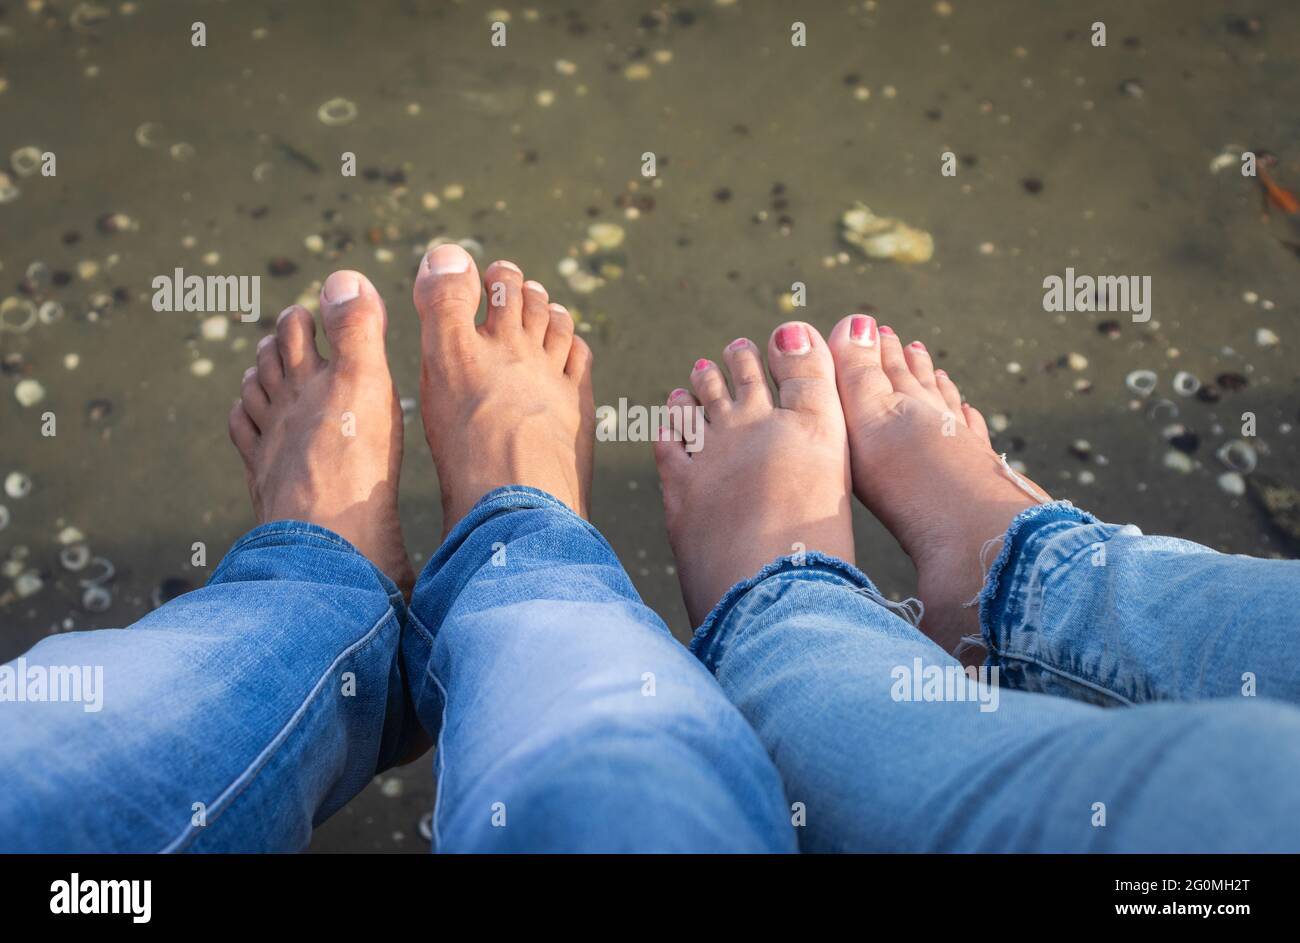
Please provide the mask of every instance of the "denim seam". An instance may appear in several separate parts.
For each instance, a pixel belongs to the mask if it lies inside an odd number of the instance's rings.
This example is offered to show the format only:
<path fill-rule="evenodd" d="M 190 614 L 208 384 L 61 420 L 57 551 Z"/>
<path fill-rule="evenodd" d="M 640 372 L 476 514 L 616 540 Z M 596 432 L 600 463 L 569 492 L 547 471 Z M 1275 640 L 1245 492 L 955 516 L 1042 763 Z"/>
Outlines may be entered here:
<path fill-rule="evenodd" d="M 444 794 L 443 783 L 447 765 L 445 759 L 444 737 L 446 728 L 446 716 L 449 702 L 445 688 L 437 677 L 430 670 L 429 675 L 437 686 L 442 696 L 442 705 L 439 730 L 435 756 L 437 771 L 435 778 L 435 789 L 434 806 L 431 817 L 432 850 L 437 851 L 441 846 L 441 832 L 439 824 L 439 815 Z"/>
<path fill-rule="evenodd" d="M 252 762 L 221 792 L 211 806 L 207 824 L 203 828 L 209 827 L 243 792 L 257 773 L 268 763 L 275 753 L 288 739 L 293 730 L 323 689 L 327 680 L 342 662 L 374 641 L 390 618 L 396 618 L 395 610 L 391 606 L 365 635 L 339 654 L 322 674 L 315 685 L 292 715 Z M 200 833 L 194 825 L 188 825 L 178 836 L 161 849 L 159 853 L 171 853 L 182 850 Z"/>
<path fill-rule="evenodd" d="M 1076 675 L 1054 664 L 1049 663 L 1025 653 L 1006 650 L 997 651 L 999 658 L 1012 660 L 1035 665 L 1049 673 L 1099 693 L 1113 698 L 1125 706 L 1133 706 L 1134 702 L 1102 685 Z"/>

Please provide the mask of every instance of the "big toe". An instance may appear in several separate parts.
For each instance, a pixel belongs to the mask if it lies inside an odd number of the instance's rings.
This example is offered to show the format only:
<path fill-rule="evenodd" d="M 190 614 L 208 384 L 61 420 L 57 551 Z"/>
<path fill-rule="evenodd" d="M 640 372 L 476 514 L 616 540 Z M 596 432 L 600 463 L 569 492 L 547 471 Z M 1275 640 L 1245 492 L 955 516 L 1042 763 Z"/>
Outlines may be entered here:
<path fill-rule="evenodd" d="M 788 322 L 776 328 L 769 341 L 768 360 L 770 369 L 777 386 L 779 403 L 782 408 L 803 412 L 840 413 L 839 399 L 836 392 L 834 362 L 826 343 L 814 327 L 804 322 Z"/>
<path fill-rule="evenodd" d="M 868 400 L 893 393 L 893 386 L 883 369 L 881 335 L 875 318 L 865 314 L 853 314 L 842 319 L 831 332 L 828 342 L 835 364 L 837 384 L 845 410 L 851 415 L 853 410 Z"/>
<path fill-rule="evenodd" d="M 324 331 L 329 342 L 334 359 L 340 362 L 385 360 L 384 338 L 387 325 L 386 310 L 378 292 L 364 275 L 349 269 L 333 272 L 326 280 L 321 291 L 321 306 Z"/>
<path fill-rule="evenodd" d="M 482 288 L 481 280 L 473 258 L 461 246 L 454 244 L 442 244 L 429 251 L 421 264 L 414 287 L 414 300 L 426 338 L 438 339 L 456 337 L 466 340 L 475 333 L 475 324 Z"/>

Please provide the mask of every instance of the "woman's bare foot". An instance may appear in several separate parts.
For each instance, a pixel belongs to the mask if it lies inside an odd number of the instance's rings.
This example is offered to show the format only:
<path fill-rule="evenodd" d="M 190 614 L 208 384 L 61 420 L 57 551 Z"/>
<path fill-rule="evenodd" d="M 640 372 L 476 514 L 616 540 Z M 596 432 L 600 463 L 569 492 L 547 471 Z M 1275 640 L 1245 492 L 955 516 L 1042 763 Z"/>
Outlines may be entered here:
<path fill-rule="evenodd" d="M 792 321 L 775 330 L 768 343 L 768 362 L 777 387 L 779 405 L 773 405 L 758 348 L 746 338 L 733 341 L 723 353 L 735 391 L 733 396 L 719 367 L 708 360 L 698 360 L 690 377 L 695 396 L 681 388 L 670 394 L 669 405 L 704 409 L 709 421 L 702 431 L 702 447 L 693 453 L 661 432 L 655 453 L 663 488 L 668 529 L 689 616 L 697 627 L 730 587 L 783 555 L 816 550 L 852 562 L 854 549 L 851 519 L 848 441 L 834 378 L 834 365 L 825 341 L 811 325 Z"/>
<path fill-rule="evenodd" d="M 301 520 L 327 528 L 349 541 L 409 596 L 415 578 L 404 546 L 397 509 L 398 482 L 402 452 L 401 410 L 387 364 L 384 342 L 387 320 L 383 303 L 371 282 L 355 271 L 338 271 L 327 279 L 320 294 L 324 329 L 333 358 L 326 362 L 316 350 L 314 318 L 304 307 L 292 306 L 281 313 L 275 333 L 259 342 L 255 366 L 245 373 L 241 394 L 229 417 L 229 434 L 244 461 L 251 498 L 258 521 Z"/>
<path fill-rule="evenodd" d="M 922 628 L 936 642 L 951 652 L 963 636 L 980 634 L 978 609 L 964 605 L 979 594 L 990 557 L 980 560 L 986 541 L 1001 537 L 1015 516 L 1038 503 L 1011 479 L 991 447 L 984 419 L 978 411 L 963 402 L 956 386 L 942 370 L 936 370 L 923 344 L 916 341 L 904 348 L 892 330 L 859 313 L 842 319 L 831 332 L 829 345 L 835 360 L 837 385 L 848 429 L 854 492 L 899 541 L 918 569 L 918 593 L 925 607 Z"/>
<path fill-rule="evenodd" d="M 473 259 L 460 247 L 449 243 L 432 249 L 422 262 L 413 292 L 422 327 L 421 404 L 425 431 L 438 472 L 442 496 L 444 537 L 485 493 L 504 485 L 527 485 L 547 492 L 586 518 L 591 481 L 595 423 L 591 386 L 591 350 L 574 332 L 574 322 L 564 306 L 550 303 L 544 286 L 527 280 L 513 263 L 498 261 L 488 267 L 481 281 Z M 482 290 L 487 289 L 487 319 L 481 327 L 474 324 Z"/>

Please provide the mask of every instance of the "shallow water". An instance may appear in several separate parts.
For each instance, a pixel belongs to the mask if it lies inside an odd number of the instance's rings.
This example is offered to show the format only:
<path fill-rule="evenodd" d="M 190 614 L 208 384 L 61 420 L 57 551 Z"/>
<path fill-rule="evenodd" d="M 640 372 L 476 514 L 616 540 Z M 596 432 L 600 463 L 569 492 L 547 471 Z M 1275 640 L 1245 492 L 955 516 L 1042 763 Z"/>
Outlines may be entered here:
<path fill-rule="evenodd" d="M 19 469 L 34 481 L 27 497 L 0 497 L 12 519 L 0 535 L 0 561 L 24 547 L 44 587 L 21 600 L 0 580 L 0 659 L 11 658 L 50 632 L 129 624 L 149 609 L 156 586 L 201 585 L 229 543 L 252 524 L 240 464 L 226 437 L 225 418 L 256 343 L 281 310 L 339 266 L 365 270 L 388 300 L 393 367 L 402 396 L 417 394 L 418 360 L 410 281 L 430 239 L 476 239 L 487 259 L 510 257 L 580 315 L 596 357 L 596 403 L 659 404 L 693 364 L 744 333 L 762 342 L 781 318 L 793 281 L 808 286 L 802 316 L 826 332 L 845 312 L 870 310 L 906 339 L 922 338 L 974 404 L 1007 424 L 994 443 L 1052 492 L 1109 519 L 1247 554 L 1288 553 L 1258 506 L 1222 490 L 1217 450 L 1255 413 L 1258 475 L 1296 484 L 1294 286 L 1300 229 L 1281 211 L 1264 218 L 1258 182 L 1210 164 L 1224 150 L 1274 151 L 1276 180 L 1300 186 L 1294 103 L 1300 99 L 1300 7 L 1279 0 L 1242 7 L 1216 2 L 995 2 L 595 3 L 509 7 L 506 47 L 490 46 L 492 3 L 109 2 L 99 21 L 69 24 L 78 3 L 0 1 L 0 158 L 27 144 L 57 154 L 57 176 L 14 178 L 22 194 L 0 208 L 0 297 L 20 296 L 28 265 L 40 260 L 60 283 L 27 287 L 65 305 L 63 321 L 0 335 L 0 476 Z M 684 640 L 690 635 L 663 529 L 657 482 L 648 444 L 600 444 L 592 512 L 646 599 Z M 316 849 L 423 850 L 416 824 L 432 798 L 427 762 L 386 776 L 317 833 Z M 231 322 L 225 340 L 203 340 L 200 314 L 154 312 L 150 282 L 177 267 L 196 274 L 262 274 L 262 323 Z M 1151 275 L 1153 317 L 1043 311 L 1043 279 L 1070 266 L 1082 274 Z M 838 239 L 838 218 L 856 201 L 934 234 L 934 259 L 914 266 L 865 259 Z M 417 422 L 409 423 L 401 509 L 412 551 L 427 559 L 440 531 L 436 481 Z M 72 525 L 117 569 L 107 612 L 85 612 L 77 577 L 59 565 L 60 531 Z M 568 254 L 593 267 L 582 243 L 592 222 L 618 222 L 627 234 L 601 288 L 582 295 L 556 269 Z M 859 510 L 859 562 L 891 596 L 911 590 L 910 567 L 889 537 Z M 1170 384 L 1179 370 L 1209 382 L 1226 373 L 1247 381 L 1214 404 L 1176 394 Z M 1198 434 L 1183 471 L 1168 467 L 1165 428 L 1179 422 Z M 353 122 L 326 127 L 317 108 L 337 96 L 357 105 Z M 1125 389 L 1125 375 L 1145 367 L 1158 373 L 1158 390 L 1145 400 Z M 44 384 L 45 401 L 24 409 L 13 394 L 24 377 Z M 189 566 L 193 541 L 209 547 L 209 568 Z M 338 174 L 341 152 L 357 154 L 358 177 Z M 807 24 L 808 46 L 790 45 L 793 17 Z M 192 21 L 207 23 L 207 48 L 190 46 Z M 1089 44 L 1092 21 L 1107 23 L 1107 47 Z M 955 177 L 939 173 L 943 151 L 961 157 Z M 57 436 L 40 435 L 44 411 L 56 413 Z M 643 153 L 657 154 L 657 176 L 642 177 Z M 119 232 L 99 221 L 116 212 L 131 222 Z M 292 262 L 292 274 L 271 276 L 271 260 Z M 1258 31 L 1232 17 L 1259 16 Z"/>

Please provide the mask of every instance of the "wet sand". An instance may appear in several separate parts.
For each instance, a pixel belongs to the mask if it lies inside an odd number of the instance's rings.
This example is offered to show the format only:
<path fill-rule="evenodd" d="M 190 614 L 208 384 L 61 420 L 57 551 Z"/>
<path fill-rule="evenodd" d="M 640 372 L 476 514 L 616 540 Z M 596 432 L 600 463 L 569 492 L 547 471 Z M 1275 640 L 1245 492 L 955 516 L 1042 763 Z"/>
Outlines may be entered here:
<path fill-rule="evenodd" d="M 51 632 L 127 625 L 152 608 L 154 595 L 202 585 L 229 544 L 252 524 L 240 463 L 226 436 L 225 418 L 256 343 L 280 311 L 340 266 L 365 270 L 388 301 L 392 367 L 402 396 L 417 395 L 417 326 L 409 295 L 416 262 L 432 239 L 471 240 L 484 262 L 509 257 L 578 314 L 596 357 L 596 403 L 654 405 L 739 334 L 763 342 L 782 317 L 802 317 L 826 332 L 843 313 L 870 311 L 909 340 L 918 337 L 999 429 L 994 443 L 1052 492 L 1100 515 L 1237 553 L 1290 554 L 1259 506 L 1226 489 L 1262 476 L 1297 485 L 1295 298 L 1300 227 L 1276 208 L 1264 219 L 1258 183 L 1239 174 L 1234 155 L 1244 148 L 1274 152 L 1279 183 L 1300 187 L 1293 104 L 1300 99 L 1300 7 L 1278 0 L 1241 7 L 1215 2 L 981 2 L 585 4 L 510 6 L 505 48 L 489 45 L 495 5 L 367 0 L 366 4 L 110 2 L 96 18 L 74 3 L 0 1 L 0 162 L 25 145 L 57 154 L 56 177 L 8 175 L 21 194 L 0 207 L 0 297 L 62 304 L 63 319 L 0 333 L 0 476 L 30 476 L 30 494 L 0 497 L 10 521 L 0 533 L 0 659 L 12 658 Z M 600 443 L 592 518 L 616 548 L 642 595 L 684 641 L 690 636 L 665 536 L 651 449 L 646 443 Z M 434 791 L 427 760 L 387 775 L 317 832 L 316 850 L 425 850 L 416 826 Z M 262 323 L 228 322 L 223 339 L 204 339 L 204 314 L 154 312 L 150 282 L 179 266 L 191 274 L 262 274 Z M 1153 317 L 1043 310 L 1044 277 L 1078 273 L 1152 276 Z M 866 258 L 838 238 L 839 217 L 857 201 L 933 235 L 934 258 L 916 265 Z M 440 529 L 437 483 L 416 416 L 409 419 L 402 499 L 403 524 L 418 564 L 433 551 Z M 910 566 L 887 534 L 858 509 L 859 564 L 895 597 L 912 589 Z M 104 611 L 59 559 L 67 540 L 114 567 Z M 1245 412 L 1256 414 L 1255 469 L 1238 482 L 1216 452 L 1240 434 Z M 353 120 L 329 126 L 317 110 L 335 97 L 356 105 Z M 608 250 L 590 243 L 592 224 L 617 224 L 624 238 Z M 1124 382 L 1136 370 L 1155 371 L 1156 391 L 1137 395 Z M 1208 387 L 1198 398 L 1173 389 L 1180 370 Z M 43 402 L 19 405 L 20 380 L 42 384 Z M 807 308 L 788 308 L 793 282 L 807 285 Z M 207 23 L 207 48 L 190 46 L 192 21 Z M 794 18 L 807 24 L 808 47 L 790 45 Z M 190 566 L 193 542 L 206 543 L 209 567 Z M 1093 20 L 1107 23 L 1107 47 L 1090 45 Z M 339 175 L 342 152 L 357 154 L 357 177 Z M 41 436 L 41 413 L 56 413 L 57 436 Z M 956 176 L 940 174 L 942 152 L 959 157 Z M 656 177 L 642 176 L 643 153 L 657 154 Z"/>

